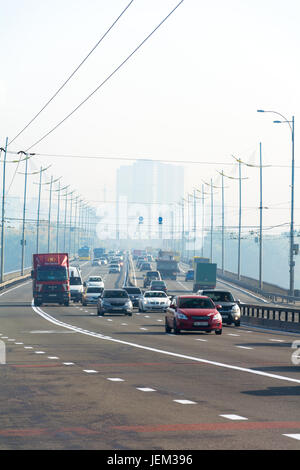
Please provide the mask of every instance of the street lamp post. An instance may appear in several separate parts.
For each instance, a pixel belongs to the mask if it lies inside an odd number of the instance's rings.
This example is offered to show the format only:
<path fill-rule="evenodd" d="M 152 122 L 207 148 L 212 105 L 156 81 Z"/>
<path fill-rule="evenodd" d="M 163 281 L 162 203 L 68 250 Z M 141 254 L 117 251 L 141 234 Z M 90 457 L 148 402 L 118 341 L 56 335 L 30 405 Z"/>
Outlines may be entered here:
<path fill-rule="evenodd" d="M 6 165 L 7 148 L 8 144 L 8 138 L 6 138 L 6 142 L 5 147 L 4 149 L 0 148 L 0 155 L 2 150 L 3 152 L 4 150 L 3 172 L 3 187 L 2 206 L 2 216 L 1 237 L 1 284 L 4 280 L 4 226 L 5 206 L 5 185 Z"/>
<path fill-rule="evenodd" d="M 289 125 L 291 132 L 292 149 L 291 182 L 291 205 L 290 228 L 290 238 L 289 261 L 289 268 L 290 268 L 289 272 L 290 276 L 289 283 L 289 292 L 291 296 L 294 296 L 294 270 L 295 266 L 294 255 L 294 176 L 295 170 L 294 147 L 294 116 L 292 116 L 292 120 L 288 120 L 285 116 L 276 111 L 265 110 L 261 110 L 261 109 L 256 112 L 272 113 L 280 116 L 283 120 L 272 121 L 275 123 L 286 123 Z"/>
<path fill-rule="evenodd" d="M 51 165 L 47 166 L 49 167 L 43 168 L 41 166 L 39 173 L 40 173 L 39 182 L 38 204 L 37 211 L 37 222 L 36 241 L 36 253 L 39 253 L 39 237 L 40 219 L 40 210 L 41 196 L 42 178 L 42 172 L 47 170 Z"/>
<path fill-rule="evenodd" d="M 25 246 L 26 242 L 25 238 L 26 208 L 27 187 L 28 165 L 28 160 L 30 156 L 35 155 L 34 153 L 30 153 L 30 154 L 23 151 L 21 151 L 17 153 L 20 154 L 24 154 L 25 156 L 25 173 L 24 190 L 23 211 L 22 233 L 21 246 L 22 246 L 21 257 L 21 276 L 25 275 L 24 274 L 25 250 Z"/>

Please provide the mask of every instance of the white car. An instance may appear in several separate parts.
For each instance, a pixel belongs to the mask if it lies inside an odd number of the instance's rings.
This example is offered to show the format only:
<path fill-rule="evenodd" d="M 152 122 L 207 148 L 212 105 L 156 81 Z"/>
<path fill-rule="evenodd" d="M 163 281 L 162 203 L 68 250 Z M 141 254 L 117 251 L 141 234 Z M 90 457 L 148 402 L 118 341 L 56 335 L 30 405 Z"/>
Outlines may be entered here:
<path fill-rule="evenodd" d="M 109 273 L 120 273 L 121 269 L 119 264 L 110 264 L 109 269 Z"/>
<path fill-rule="evenodd" d="M 153 310 L 160 311 L 166 311 L 168 307 L 169 307 L 171 303 L 170 299 L 166 293 L 162 291 L 145 291 L 144 296 L 140 298 L 139 303 L 139 312 L 144 312 Z"/>
<path fill-rule="evenodd" d="M 99 287 L 103 289 L 104 289 L 104 284 L 103 280 L 101 276 L 90 276 L 86 282 L 86 286 L 91 287 Z"/>

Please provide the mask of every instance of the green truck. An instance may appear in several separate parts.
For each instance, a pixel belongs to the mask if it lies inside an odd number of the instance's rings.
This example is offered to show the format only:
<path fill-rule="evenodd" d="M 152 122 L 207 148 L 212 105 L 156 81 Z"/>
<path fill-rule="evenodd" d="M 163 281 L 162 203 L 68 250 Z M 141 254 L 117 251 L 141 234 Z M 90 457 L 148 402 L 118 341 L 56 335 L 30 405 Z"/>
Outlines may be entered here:
<path fill-rule="evenodd" d="M 208 263 L 200 262 L 195 264 L 194 277 L 193 292 L 197 292 L 199 290 L 203 289 L 212 288 L 212 289 L 216 287 L 217 267 L 217 263 Z"/>

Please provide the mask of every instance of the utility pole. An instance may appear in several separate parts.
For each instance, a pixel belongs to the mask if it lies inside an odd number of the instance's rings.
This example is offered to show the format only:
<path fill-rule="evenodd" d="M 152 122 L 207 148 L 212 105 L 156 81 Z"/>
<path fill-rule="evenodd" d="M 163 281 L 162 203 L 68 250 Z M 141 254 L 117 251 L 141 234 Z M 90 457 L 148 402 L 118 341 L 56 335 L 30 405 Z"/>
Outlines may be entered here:
<path fill-rule="evenodd" d="M 5 192 L 6 170 L 6 158 L 7 154 L 8 138 L 6 138 L 5 149 L 0 148 L 0 155 L 2 150 L 3 152 L 4 150 L 3 172 L 3 185 L 2 206 L 2 217 L 1 236 L 1 284 L 4 280 L 4 239 L 5 223 L 4 219 L 5 215 Z"/>
<path fill-rule="evenodd" d="M 50 189 L 49 200 L 49 204 L 48 221 L 48 253 L 50 253 L 50 243 L 51 233 L 50 235 L 51 227 L 51 210 L 52 194 L 53 176 L 51 176 Z"/>
<path fill-rule="evenodd" d="M 224 212 L 224 175 L 222 170 L 222 274 L 224 274 L 224 269 L 225 251 L 225 234 L 224 217 L 225 219 Z"/>
<path fill-rule="evenodd" d="M 263 250 L 263 239 L 262 222 L 263 224 L 262 217 L 263 213 L 262 190 L 262 145 L 260 142 L 260 226 L 259 247 L 259 288 L 263 290 L 262 271 Z"/>
<path fill-rule="evenodd" d="M 242 210 L 241 206 L 242 202 L 241 185 L 241 161 L 239 161 L 239 220 L 238 239 L 238 280 L 240 280 L 241 270 L 241 226 Z"/>
<path fill-rule="evenodd" d="M 25 246 L 26 242 L 25 237 L 25 227 L 26 207 L 27 186 L 27 182 L 28 162 L 28 157 L 29 159 L 28 155 L 25 161 L 25 172 L 24 191 L 23 212 L 22 234 L 21 244 L 22 248 L 21 255 L 21 276 L 25 275 L 24 274 L 24 270 L 25 252 Z M 24 153 L 26 156 L 25 152 L 18 152 L 20 153 Z"/>

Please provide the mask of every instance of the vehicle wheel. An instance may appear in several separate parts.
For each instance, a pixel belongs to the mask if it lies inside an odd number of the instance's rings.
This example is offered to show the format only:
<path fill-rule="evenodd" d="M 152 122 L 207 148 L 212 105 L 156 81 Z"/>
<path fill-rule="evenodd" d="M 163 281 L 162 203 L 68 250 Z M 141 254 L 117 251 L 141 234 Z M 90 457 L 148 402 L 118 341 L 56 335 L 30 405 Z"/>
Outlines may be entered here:
<path fill-rule="evenodd" d="M 97 311 L 97 315 L 100 316 L 104 316 L 104 313 Z"/>
<path fill-rule="evenodd" d="M 240 320 L 239 320 L 235 322 L 235 326 L 238 327 L 240 326 Z"/>
<path fill-rule="evenodd" d="M 222 333 L 222 329 L 218 329 L 220 330 L 215 330 L 215 334 L 217 335 L 221 335 Z"/>
<path fill-rule="evenodd" d="M 126 315 L 128 316 L 132 316 L 132 312 L 128 313 Z"/>
<path fill-rule="evenodd" d="M 87 306 L 87 303 L 82 303 L 83 306 Z"/>
<path fill-rule="evenodd" d="M 34 300 L 34 305 L 36 306 L 40 306 L 41 304 L 41 302 L 37 300 Z"/>
<path fill-rule="evenodd" d="M 65 301 L 64 304 L 64 306 L 69 306 L 69 301 Z"/>
<path fill-rule="evenodd" d="M 174 326 L 173 327 L 175 336 L 176 335 L 180 334 L 180 330 L 181 329 L 177 328 L 176 322 L 174 322 Z"/>
<path fill-rule="evenodd" d="M 171 333 L 171 329 L 168 324 L 166 319 L 165 324 L 165 332 L 167 333 Z"/>

